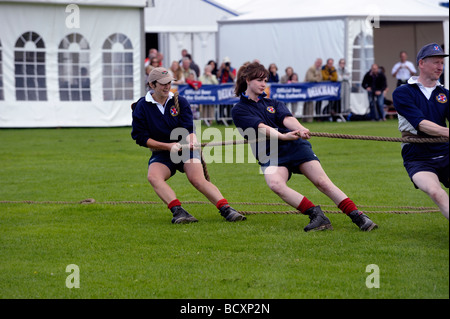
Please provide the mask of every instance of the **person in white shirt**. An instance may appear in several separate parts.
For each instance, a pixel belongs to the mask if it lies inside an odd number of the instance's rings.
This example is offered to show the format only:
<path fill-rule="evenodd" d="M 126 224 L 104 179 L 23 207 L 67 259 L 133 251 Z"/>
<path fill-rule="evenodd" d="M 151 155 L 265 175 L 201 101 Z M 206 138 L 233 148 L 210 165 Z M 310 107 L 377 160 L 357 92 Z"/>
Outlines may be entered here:
<path fill-rule="evenodd" d="M 417 72 L 415 67 L 413 63 L 409 61 L 407 61 L 408 57 L 407 53 L 405 51 L 401 51 L 400 54 L 400 61 L 396 63 L 393 67 L 391 72 L 393 77 L 397 78 L 397 87 L 401 85 L 406 84 L 410 77 L 415 75 Z"/>

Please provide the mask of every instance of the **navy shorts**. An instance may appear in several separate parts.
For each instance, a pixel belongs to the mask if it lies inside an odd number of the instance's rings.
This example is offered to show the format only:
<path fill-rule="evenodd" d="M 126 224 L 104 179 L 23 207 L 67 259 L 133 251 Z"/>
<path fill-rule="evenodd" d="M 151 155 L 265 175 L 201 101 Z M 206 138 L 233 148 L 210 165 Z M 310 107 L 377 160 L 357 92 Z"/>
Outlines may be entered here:
<path fill-rule="evenodd" d="M 173 154 L 171 159 L 171 153 L 167 151 L 154 151 L 150 159 L 149 158 L 148 166 L 155 162 L 163 164 L 167 166 L 170 170 L 172 177 L 176 172 L 177 170 L 184 173 L 184 163 L 188 161 L 193 158 L 196 158 L 200 160 L 202 159 L 198 150 L 192 151 L 193 150 L 188 151 L 184 150 L 177 154 Z"/>
<path fill-rule="evenodd" d="M 441 183 L 447 188 L 449 188 L 449 154 L 448 154 L 432 159 L 417 161 L 405 161 L 404 166 L 412 182 L 412 176 L 417 173 L 423 171 L 431 172 L 437 175 Z M 418 188 L 414 183 L 415 188 Z"/>
<path fill-rule="evenodd" d="M 293 174 L 302 174 L 299 168 L 301 164 L 311 161 L 316 160 L 320 162 L 319 158 L 316 155 L 313 151 L 310 142 L 305 140 L 300 139 L 279 145 L 277 157 L 275 161 L 272 159 L 266 163 L 260 163 L 263 173 L 267 167 L 276 165 L 277 166 L 282 166 L 287 168 L 289 172 L 289 180 Z"/>

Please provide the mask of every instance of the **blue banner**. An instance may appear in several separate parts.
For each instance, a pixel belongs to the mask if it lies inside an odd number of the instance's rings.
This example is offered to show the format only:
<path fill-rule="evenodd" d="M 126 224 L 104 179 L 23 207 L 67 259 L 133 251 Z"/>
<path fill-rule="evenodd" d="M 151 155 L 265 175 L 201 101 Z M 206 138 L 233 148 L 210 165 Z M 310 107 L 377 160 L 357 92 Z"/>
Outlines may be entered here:
<path fill-rule="evenodd" d="M 341 96 L 341 82 L 328 82 L 310 83 L 270 84 L 267 90 L 269 97 L 286 103 L 304 101 L 339 100 Z M 179 85 L 178 90 L 179 94 L 184 97 L 192 104 L 221 104 L 228 105 L 237 103 L 239 100 L 234 94 L 235 85 L 232 82 L 231 84 L 209 85 L 202 85 L 197 91 L 189 85 Z"/>
<path fill-rule="evenodd" d="M 336 100 L 340 100 L 341 96 L 341 82 L 324 82 L 312 83 L 308 82 L 306 83 L 275 84 L 271 84 L 270 91 L 270 97 L 277 100 L 287 103 L 291 102 L 306 101 L 320 101 L 325 100 L 329 101 Z"/>
<path fill-rule="evenodd" d="M 197 90 L 188 85 L 179 85 L 178 88 L 179 95 L 184 97 L 192 104 L 235 104 L 240 100 L 235 96 L 234 91 L 235 86 L 232 82 L 231 84 L 209 85 L 203 85 Z"/>

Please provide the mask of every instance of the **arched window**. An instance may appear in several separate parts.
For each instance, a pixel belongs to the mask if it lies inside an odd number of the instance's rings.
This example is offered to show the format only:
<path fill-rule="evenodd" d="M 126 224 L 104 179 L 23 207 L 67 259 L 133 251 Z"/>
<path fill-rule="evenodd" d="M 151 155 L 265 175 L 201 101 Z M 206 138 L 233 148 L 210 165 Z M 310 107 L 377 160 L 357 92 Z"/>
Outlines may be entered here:
<path fill-rule="evenodd" d="M 2 53 L 2 45 L 0 40 L 0 100 L 4 100 L 4 93 L 3 76 L 3 70 Z"/>
<path fill-rule="evenodd" d="M 374 53 L 373 37 L 362 32 L 355 38 L 353 45 L 353 54 L 352 77 L 352 92 L 362 92 L 363 90 L 361 86 L 361 83 L 365 74 L 369 71 L 371 67 L 374 62 Z"/>
<path fill-rule="evenodd" d="M 103 92 L 104 100 L 129 100 L 133 99 L 133 48 L 131 42 L 127 36 L 119 33 L 114 33 L 103 43 Z"/>
<path fill-rule="evenodd" d="M 60 101 L 91 101 L 90 80 L 89 51 L 89 45 L 82 35 L 77 33 L 72 33 L 67 36 L 60 42 L 58 55 L 59 83 Z"/>
<path fill-rule="evenodd" d="M 45 45 L 43 40 L 37 33 L 29 31 L 22 34 L 16 42 L 15 47 L 14 60 L 15 58 L 15 76 L 16 98 L 18 100 L 33 101 L 47 101 L 47 99 L 45 65 Z"/>

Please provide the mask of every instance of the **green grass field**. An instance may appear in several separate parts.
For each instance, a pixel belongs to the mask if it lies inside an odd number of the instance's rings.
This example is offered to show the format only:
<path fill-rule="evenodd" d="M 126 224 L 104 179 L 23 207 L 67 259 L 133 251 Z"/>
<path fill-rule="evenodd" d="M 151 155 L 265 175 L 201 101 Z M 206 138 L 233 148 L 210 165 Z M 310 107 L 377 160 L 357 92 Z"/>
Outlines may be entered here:
<path fill-rule="evenodd" d="M 383 299 L 449 299 L 449 223 L 439 212 L 414 214 L 370 213 L 370 210 L 398 210 L 400 206 L 436 207 L 427 196 L 414 188 L 403 168 L 399 143 L 335 139 L 312 137 L 311 142 L 330 178 L 381 227 L 368 233 L 361 232 L 344 214 L 329 214 L 335 230 L 326 232 L 304 233 L 303 228 L 309 221 L 304 215 L 259 214 L 247 216 L 247 221 L 239 223 L 226 223 L 213 205 L 188 204 L 184 207 L 200 221 L 194 225 L 171 225 L 171 212 L 162 204 L 124 203 L 128 201 L 159 201 L 146 179 L 149 151 L 136 145 L 130 136 L 131 128 L 0 129 L 0 202 L 0 252 L 0 299 L 114 298 L 129 299 Z M 282 203 L 267 187 L 256 163 L 209 163 L 208 168 L 211 179 L 231 203 Z M 392 120 L 384 122 L 313 123 L 306 125 L 312 132 L 323 132 L 398 137 L 397 122 Z M 288 184 L 327 210 L 336 210 L 331 201 L 302 176 L 295 175 Z M 204 197 L 191 186 L 183 174 L 178 173 L 168 181 L 182 201 L 206 201 Z M 291 210 L 285 206 L 234 204 L 235 209 L 245 211 Z M 379 288 L 368 288 L 366 267 L 373 264 L 379 267 Z M 72 273 L 65 270 L 71 264 L 78 265 L 80 288 L 68 288 L 65 281 Z M 95 199 L 96 203 L 83 205 L 77 202 L 89 198 Z M 226 146 L 221 154 L 232 151 L 234 146 Z M 224 126 L 213 126 L 223 134 Z M 24 203 L 20 201 L 36 201 L 41 203 Z"/>

